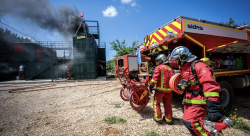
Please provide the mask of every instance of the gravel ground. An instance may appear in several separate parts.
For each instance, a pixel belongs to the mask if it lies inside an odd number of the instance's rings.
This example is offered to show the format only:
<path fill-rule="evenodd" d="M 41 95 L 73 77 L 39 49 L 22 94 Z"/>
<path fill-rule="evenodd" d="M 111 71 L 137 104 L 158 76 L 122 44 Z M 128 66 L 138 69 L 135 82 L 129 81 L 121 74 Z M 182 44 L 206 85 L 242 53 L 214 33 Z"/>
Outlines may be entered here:
<path fill-rule="evenodd" d="M 54 135 L 52 136 L 63 135 L 96 136 L 107 135 L 128 135 L 133 136 L 144 135 L 148 132 L 153 131 L 162 136 L 189 136 L 190 134 L 181 121 L 183 114 L 181 107 L 181 102 L 177 96 L 174 97 L 172 102 L 173 110 L 173 116 L 175 121 L 175 125 L 157 125 L 152 118 L 153 116 L 152 103 L 149 103 L 143 110 L 139 111 L 133 110 L 128 101 L 123 101 L 120 97 L 120 90 L 121 86 L 119 81 L 115 79 L 113 79 L 106 81 L 95 80 L 73 81 L 40 83 L 24 84 L 8 84 L 0 86 L 0 135 L 5 136 L 16 135 L 14 136 Z M 246 90 L 244 95 L 237 92 L 234 108 L 237 108 L 238 115 L 246 119 L 249 124 L 250 103 L 249 98 L 250 94 Z M 225 136 L 248 136 L 243 131 L 231 128 L 228 128 L 223 131 Z M 109 124 L 103 120 L 113 117 L 126 119 L 126 123 Z M 116 106 L 120 104 L 120 108 Z"/>

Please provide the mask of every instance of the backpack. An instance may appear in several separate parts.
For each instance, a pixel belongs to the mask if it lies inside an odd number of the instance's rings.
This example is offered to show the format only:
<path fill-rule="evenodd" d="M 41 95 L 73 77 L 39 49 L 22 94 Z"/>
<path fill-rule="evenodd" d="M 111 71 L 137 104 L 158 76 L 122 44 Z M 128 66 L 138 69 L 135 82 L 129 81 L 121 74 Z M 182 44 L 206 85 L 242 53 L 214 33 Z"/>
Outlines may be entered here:
<path fill-rule="evenodd" d="M 198 85 L 198 83 L 199 85 L 201 89 L 201 92 L 198 92 L 198 94 L 204 96 L 203 90 L 203 86 L 201 84 L 199 84 L 199 82 L 199 81 L 195 68 L 196 63 L 200 62 L 204 63 L 204 62 L 200 60 L 196 60 L 192 62 L 190 66 L 191 67 L 191 71 L 193 74 L 195 78 L 195 82 L 194 80 L 195 85 Z M 196 92 L 192 92 L 193 94 Z M 196 93 L 197 95 L 197 92 Z"/>
<path fill-rule="evenodd" d="M 200 60 L 196 60 L 192 62 L 190 66 L 191 67 L 191 71 L 195 77 L 195 82 L 194 80 L 195 84 L 196 86 L 199 82 L 197 74 L 195 68 L 196 63 L 201 62 L 205 63 L 204 62 Z"/>
<path fill-rule="evenodd" d="M 196 63 L 201 62 L 207 65 L 207 64 L 200 60 L 196 60 L 192 62 L 190 66 L 191 67 L 191 71 L 193 74 L 195 78 L 195 82 L 194 80 L 195 85 L 198 85 L 198 83 L 201 89 L 201 92 L 198 92 L 198 93 L 192 91 L 193 94 L 196 93 L 197 96 L 198 94 L 204 96 L 203 89 L 202 85 L 199 84 L 199 81 L 195 68 Z M 183 92 L 182 97 L 184 96 L 187 90 L 184 90 L 184 94 Z"/>

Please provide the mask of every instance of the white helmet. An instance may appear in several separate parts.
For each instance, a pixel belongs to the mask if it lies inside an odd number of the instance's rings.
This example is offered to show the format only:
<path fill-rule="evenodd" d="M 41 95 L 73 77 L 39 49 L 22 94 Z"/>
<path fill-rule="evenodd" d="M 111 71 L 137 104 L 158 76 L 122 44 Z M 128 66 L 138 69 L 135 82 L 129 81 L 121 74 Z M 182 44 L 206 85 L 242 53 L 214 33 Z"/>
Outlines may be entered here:
<path fill-rule="evenodd" d="M 192 54 L 187 47 L 183 46 L 178 46 L 180 47 L 176 47 L 172 52 L 170 56 L 171 61 L 172 60 L 176 58 L 180 58 L 179 59 L 182 63 L 183 64 L 185 62 L 191 62 L 197 58 L 194 54 L 193 56 Z"/>
<path fill-rule="evenodd" d="M 167 62 L 167 58 L 165 54 L 160 54 L 156 57 L 155 62 L 156 60 L 156 65 L 163 64 L 161 63 L 166 63 Z"/>

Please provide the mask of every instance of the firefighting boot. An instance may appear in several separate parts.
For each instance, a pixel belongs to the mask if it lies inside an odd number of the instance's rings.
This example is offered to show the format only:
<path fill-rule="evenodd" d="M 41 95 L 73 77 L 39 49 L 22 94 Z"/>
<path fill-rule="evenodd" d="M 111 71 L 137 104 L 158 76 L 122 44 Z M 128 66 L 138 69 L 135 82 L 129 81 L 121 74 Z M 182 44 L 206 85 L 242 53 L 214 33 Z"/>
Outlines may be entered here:
<path fill-rule="evenodd" d="M 165 116 L 163 116 L 163 120 L 166 124 L 170 125 L 174 124 L 172 120 L 171 122 L 166 121 Z"/>
<path fill-rule="evenodd" d="M 163 121 L 157 121 L 153 116 L 153 120 L 159 125 L 162 125 L 163 123 Z"/>

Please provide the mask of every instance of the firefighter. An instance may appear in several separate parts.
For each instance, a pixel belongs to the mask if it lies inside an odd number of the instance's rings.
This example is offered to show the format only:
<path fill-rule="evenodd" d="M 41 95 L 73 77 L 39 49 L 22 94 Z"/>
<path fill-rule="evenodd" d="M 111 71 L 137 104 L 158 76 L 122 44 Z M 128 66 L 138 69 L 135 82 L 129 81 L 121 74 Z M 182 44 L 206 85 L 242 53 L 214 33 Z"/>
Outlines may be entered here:
<path fill-rule="evenodd" d="M 18 75 L 20 80 L 24 80 L 25 76 L 24 78 L 24 65 L 20 65 L 18 72 Z"/>
<path fill-rule="evenodd" d="M 71 77 L 72 69 L 68 66 L 66 66 L 67 72 L 67 79 L 71 79 Z"/>
<path fill-rule="evenodd" d="M 180 46 L 175 48 L 172 52 L 170 56 L 178 64 L 182 79 L 186 79 L 184 80 L 187 81 L 188 85 L 184 91 L 184 95 L 183 99 L 182 104 L 184 104 L 184 111 L 183 122 L 192 135 L 198 135 L 196 136 L 207 135 L 213 135 L 205 129 L 204 130 L 203 123 L 203 118 L 207 115 L 208 119 L 214 122 L 218 122 L 222 117 L 221 112 L 221 107 L 219 101 L 219 95 L 220 87 L 218 83 L 214 80 L 213 75 L 213 71 L 209 66 L 202 62 L 196 60 L 197 57 L 190 52 L 189 49 L 184 46 Z M 196 74 L 191 71 L 191 66 L 195 61 L 196 63 L 194 67 Z"/>
<path fill-rule="evenodd" d="M 172 91 L 169 86 L 169 81 L 172 76 L 173 76 L 174 72 L 174 70 L 169 66 L 166 64 L 168 63 L 167 58 L 165 54 L 159 54 L 155 60 L 156 61 L 156 65 L 154 73 L 152 78 L 150 82 L 149 90 L 152 94 L 152 89 L 155 85 L 155 92 L 153 102 L 154 117 L 153 118 L 156 123 L 161 124 L 163 123 L 163 121 L 170 125 L 170 124 L 174 123 L 172 121 L 172 107 L 171 103 L 173 94 Z M 165 112 L 165 116 L 162 117 L 161 107 L 160 103 L 162 99 L 164 107 Z"/>

